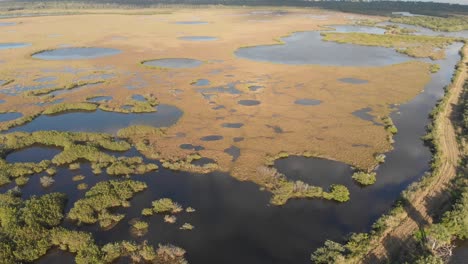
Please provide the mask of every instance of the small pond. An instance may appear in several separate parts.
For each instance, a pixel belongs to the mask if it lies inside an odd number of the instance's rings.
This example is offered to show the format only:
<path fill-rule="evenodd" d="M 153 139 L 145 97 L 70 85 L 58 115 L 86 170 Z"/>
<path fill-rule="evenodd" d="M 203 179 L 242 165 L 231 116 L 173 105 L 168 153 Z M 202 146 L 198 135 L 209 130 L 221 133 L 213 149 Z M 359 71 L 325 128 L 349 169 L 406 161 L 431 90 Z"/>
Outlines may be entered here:
<path fill-rule="evenodd" d="M 349 78 L 344 78 L 338 79 L 340 82 L 352 84 L 365 84 L 369 82 L 366 80 L 362 80 L 362 79 L 347 77 Z"/>
<path fill-rule="evenodd" d="M 4 122 L 13 120 L 19 118 L 23 116 L 23 114 L 18 112 L 8 112 L 6 113 L 0 113 L 0 122 Z"/>
<path fill-rule="evenodd" d="M 99 109 L 93 112 L 67 112 L 56 115 L 42 115 L 27 124 L 10 129 L 9 131 L 21 131 L 30 132 L 42 130 L 75 131 L 95 132 L 116 133 L 119 129 L 134 125 L 145 125 L 157 127 L 169 127 L 177 122 L 183 113 L 180 109 L 174 106 L 161 104 L 157 106 L 157 111 L 150 113 L 131 113 L 129 114 L 103 111 Z"/>
<path fill-rule="evenodd" d="M 295 104 L 309 106 L 313 106 L 318 105 L 322 103 L 322 101 L 314 99 L 310 99 L 304 98 L 306 99 L 299 99 L 294 101 Z"/>
<path fill-rule="evenodd" d="M 90 59 L 103 57 L 115 55 L 121 53 L 121 51 L 116 49 L 109 48 L 91 47 L 67 47 L 65 48 L 61 48 L 50 50 L 41 51 L 32 55 L 33 59 L 34 58 L 45 60 L 71 60 Z"/>
<path fill-rule="evenodd" d="M 143 65 L 154 67 L 169 68 L 194 68 L 199 66 L 202 65 L 202 61 L 197 60 L 193 59 L 183 58 L 166 58 L 164 59 L 160 59 L 145 61 L 144 60 Z"/>
<path fill-rule="evenodd" d="M 218 39 L 217 37 L 205 36 L 183 36 L 178 38 L 178 39 L 188 41 L 213 41 Z"/>
<path fill-rule="evenodd" d="M 240 100 L 239 99 L 238 104 L 245 106 L 255 106 L 260 104 L 261 102 L 257 100 Z"/>
<path fill-rule="evenodd" d="M 31 44 L 29 43 L 0 43 L 0 50 L 12 49 L 26 47 L 31 46 Z"/>

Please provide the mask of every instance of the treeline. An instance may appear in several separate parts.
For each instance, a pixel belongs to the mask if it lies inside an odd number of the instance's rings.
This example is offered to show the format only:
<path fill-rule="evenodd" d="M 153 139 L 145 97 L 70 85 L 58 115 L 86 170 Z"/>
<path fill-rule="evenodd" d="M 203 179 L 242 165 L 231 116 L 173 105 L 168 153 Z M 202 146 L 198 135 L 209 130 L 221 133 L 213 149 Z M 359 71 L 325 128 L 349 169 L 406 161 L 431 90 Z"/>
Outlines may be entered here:
<path fill-rule="evenodd" d="M 180 5 L 215 5 L 238 6 L 283 6 L 306 7 L 313 7 L 353 13 L 380 15 L 388 15 L 394 12 L 405 11 L 417 14 L 439 16 L 446 16 L 452 14 L 468 15 L 468 5 L 451 4 L 427 2 L 376 1 L 370 2 L 331 1 L 321 1 L 283 0 L 91 0 L 71 1 L 43 0 L 19 0 L 2 3 L 3 6 L 10 6 L 9 11 L 25 9 L 29 9 L 28 4 L 34 3 L 41 4 L 45 8 L 51 3 L 55 3 L 54 6 L 61 5 L 65 6 L 68 3 L 85 4 L 89 7 L 100 7 L 115 4 L 128 8 L 137 7 L 151 7 L 177 4 Z"/>

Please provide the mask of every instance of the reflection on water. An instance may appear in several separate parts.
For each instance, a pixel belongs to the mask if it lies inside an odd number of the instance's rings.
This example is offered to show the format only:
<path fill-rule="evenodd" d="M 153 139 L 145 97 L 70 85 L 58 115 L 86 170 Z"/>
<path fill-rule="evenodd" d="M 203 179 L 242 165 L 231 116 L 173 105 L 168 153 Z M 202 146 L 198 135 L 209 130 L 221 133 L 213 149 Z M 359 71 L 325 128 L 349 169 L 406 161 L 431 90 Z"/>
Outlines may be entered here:
<path fill-rule="evenodd" d="M 157 112 L 147 113 L 132 113 L 128 114 L 98 110 L 94 112 L 69 112 L 57 115 L 42 115 L 27 124 L 10 129 L 9 131 L 21 131 L 30 132 L 42 130 L 75 131 L 98 132 L 114 133 L 120 129 L 132 125 L 147 125 L 157 127 L 168 127 L 176 123 L 182 115 L 182 111 L 174 106 L 161 104 L 157 106 Z"/>

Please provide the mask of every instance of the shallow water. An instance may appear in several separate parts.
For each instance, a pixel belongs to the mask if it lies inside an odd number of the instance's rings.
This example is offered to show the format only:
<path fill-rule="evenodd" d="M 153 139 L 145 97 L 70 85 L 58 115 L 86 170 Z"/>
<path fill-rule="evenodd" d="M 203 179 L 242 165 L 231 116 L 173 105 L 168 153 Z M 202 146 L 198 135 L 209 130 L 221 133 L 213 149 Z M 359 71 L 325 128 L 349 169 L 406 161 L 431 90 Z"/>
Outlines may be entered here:
<path fill-rule="evenodd" d="M 210 85 L 210 81 L 207 79 L 199 79 L 194 83 L 191 85 L 196 86 L 206 86 Z"/>
<path fill-rule="evenodd" d="M 116 49 L 109 48 L 89 47 L 69 47 L 65 48 L 62 48 L 51 50 L 42 51 L 31 56 L 34 58 L 46 60 L 73 60 L 90 59 L 103 57 L 115 55 L 121 53 L 121 51 Z"/>
<path fill-rule="evenodd" d="M 198 60 L 193 59 L 181 58 L 168 58 L 164 59 L 159 59 L 147 61 L 143 62 L 144 65 L 155 67 L 170 68 L 194 68 L 199 66 L 202 65 L 202 62 Z"/>
<path fill-rule="evenodd" d="M 392 49 L 380 47 L 361 46 L 350 44 L 341 44 L 333 42 L 323 41 L 319 31 L 310 31 L 308 32 L 298 32 L 283 38 L 284 44 L 270 45 L 265 45 L 241 48 L 235 51 L 235 55 L 241 58 L 259 61 L 275 63 L 300 65 L 309 64 L 329 65 L 338 66 L 381 66 L 395 64 L 405 62 L 412 59 L 411 58 Z M 347 26 L 346 29 L 350 32 L 355 32 L 357 27 Z M 375 30 L 368 30 L 362 29 L 359 32 L 371 33 Z M 354 31 L 350 30 L 354 28 Z"/>
<path fill-rule="evenodd" d="M 214 41 L 218 39 L 217 37 L 205 36 L 182 36 L 184 37 L 180 37 L 177 39 L 188 41 Z"/>
<path fill-rule="evenodd" d="M 456 247 L 453 251 L 453 254 L 448 263 L 451 264 L 465 264 L 468 258 L 468 240 L 464 240 L 466 241 L 458 241 L 458 243 L 456 243 Z"/>
<path fill-rule="evenodd" d="M 365 80 L 354 78 L 348 77 L 350 78 L 345 78 L 337 79 L 340 81 L 345 83 L 356 84 L 364 84 L 369 82 L 366 80 Z"/>
<path fill-rule="evenodd" d="M 0 122 L 4 122 L 13 120 L 19 118 L 23 116 L 21 113 L 15 112 L 9 112 L 7 113 L 0 113 Z"/>
<path fill-rule="evenodd" d="M 27 124 L 10 129 L 9 131 L 21 131 L 30 132 L 42 130 L 75 131 L 98 132 L 102 132 L 114 134 L 120 129 L 132 125 L 146 125 L 158 127 L 168 127 L 176 123 L 183 114 L 181 110 L 174 106 L 161 104 L 157 106 L 157 111 L 152 113 L 131 113 L 129 114 L 103 111 L 98 109 L 94 112 L 68 112 L 56 115 L 42 115 Z"/>
<path fill-rule="evenodd" d="M 31 46 L 31 44 L 29 43 L 0 43 L 0 50 L 13 49 L 17 48 L 21 48 Z"/>
<path fill-rule="evenodd" d="M 0 27 L 5 26 L 12 26 L 18 24 L 15 22 L 0 22 Z"/>
<path fill-rule="evenodd" d="M 307 99 L 299 99 L 293 102 L 296 104 L 308 106 L 313 106 L 321 104 L 321 101 L 319 100 L 313 99 L 309 99 L 305 98 Z"/>

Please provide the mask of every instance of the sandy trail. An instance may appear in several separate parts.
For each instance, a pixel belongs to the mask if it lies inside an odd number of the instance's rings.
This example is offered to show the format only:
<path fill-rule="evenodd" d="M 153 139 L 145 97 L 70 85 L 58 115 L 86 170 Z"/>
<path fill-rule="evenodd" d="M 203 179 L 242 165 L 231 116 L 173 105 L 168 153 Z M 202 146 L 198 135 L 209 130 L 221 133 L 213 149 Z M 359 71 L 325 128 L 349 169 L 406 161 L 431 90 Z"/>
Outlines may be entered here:
<path fill-rule="evenodd" d="M 439 173 L 434 182 L 422 190 L 419 195 L 410 201 L 410 205 L 405 208 L 409 213 L 399 225 L 385 234 L 374 249 L 368 254 L 365 263 L 374 263 L 378 262 L 383 263 L 388 259 L 392 259 L 392 256 L 397 256 L 402 253 L 402 249 L 410 249 L 414 247 L 415 243 L 413 235 L 420 227 L 433 221 L 432 213 L 444 210 L 450 197 L 447 191 L 449 182 L 456 176 L 456 168 L 460 154 L 454 127 L 454 117 L 457 110 L 457 103 L 463 90 L 463 86 L 467 78 L 467 61 L 468 47 L 464 45 L 463 52 L 465 55 L 460 74 L 453 84 L 447 106 L 443 110 L 441 114 L 442 120 L 438 123 L 436 128 L 439 135 L 439 142 L 442 152 L 442 162 Z"/>

